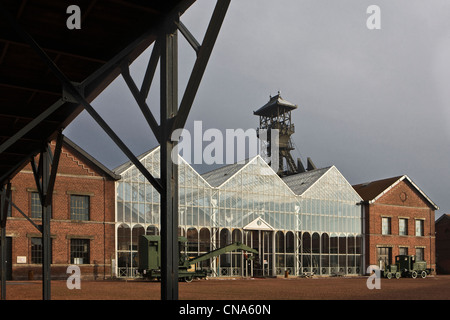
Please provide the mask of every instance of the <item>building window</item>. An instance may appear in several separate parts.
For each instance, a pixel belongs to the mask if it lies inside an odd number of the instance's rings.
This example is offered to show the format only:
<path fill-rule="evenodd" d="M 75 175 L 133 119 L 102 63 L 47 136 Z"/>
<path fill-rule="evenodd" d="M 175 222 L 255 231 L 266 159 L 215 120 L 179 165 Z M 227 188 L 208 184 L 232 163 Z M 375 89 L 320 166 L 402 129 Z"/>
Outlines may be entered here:
<path fill-rule="evenodd" d="M 424 220 L 416 220 L 415 223 L 415 235 L 418 236 L 424 236 Z"/>
<path fill-rule="evenodd" d="M 8 202 L 8 204 L 7 217 L 11 217 L 12 215 L 12 206 L 11 202 Z"/>
<path fill-rule="evenodd" d="M 399 235 L 408 235 L 408 219 L 401 218 L 400 220 L 399 218 Z"/>
<path fill-rule="evenodd" d="M 89 264 L 90 260 L 90 240 L 88 239 L 71 239 L 71 263 L 74 264 Z"/>
<path fill-rule="evenodd" d="M 416 254 L 415 261 L 424 261 L 424 248 L 416 248 Z"/>
<path fill-rule="evenodd" d="M 408 248 L 406 247 L 400 247 L 399 250 L 399 255 L 408 255 Z"/>
<path fill-rule="evenodd" d="M 32 238 L 31 239 L 31 263 L 34 264 L 42 264 L 43 258 L 43 251 L 42 238 L 40 237 L 34 237 Z M 50 239 L 50 257 L 52 257 L 52 243 Z M 49 260 L 52 261 L 52 258 Z"/>
<path fill-rule="evenodd" d="M 391 234 L 391 218 L 387 217 L 383 217 L 382 220 L 382 233 L 383 235 L 387 235 Z"/>
<path fill-rule="evenodd" d="M 42 238 L 31 238 L 31 263 L 36 264 L 42 264 Z"/>
<path fill-rule="evenodd" d="M 31 192 L 31 218 L 35 218 L 40 219 L 42 218 L 42 208 L 40 199 L 39 194 L 38 192 Z"/>
<path fill-rule="evenodd" d="M 70 216 L 72 220 L 89 220 L 90 206 L 90 200 L 89 196 L 79 195 L 71 195 L 70 198 Z"/>

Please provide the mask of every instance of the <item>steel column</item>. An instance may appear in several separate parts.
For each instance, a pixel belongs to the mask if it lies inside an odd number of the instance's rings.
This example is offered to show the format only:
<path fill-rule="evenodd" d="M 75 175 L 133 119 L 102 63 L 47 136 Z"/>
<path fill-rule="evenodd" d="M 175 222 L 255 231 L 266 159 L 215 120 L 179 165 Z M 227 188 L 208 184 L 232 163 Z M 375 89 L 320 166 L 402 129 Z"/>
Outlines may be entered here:
<path fill-rule="evenodd" d="M 6 240 L 6 225 L 9 203 L 6 199 L 10 197 L 11 191 L 11 184 L 12 183 L 8 182 L 6 188 L 6 192 L 2 192 L 1 197 L 1 204 L 0 208 L 1 212 L 1 221 L 0 225 L 1 231 L 1 246 L 0 250 L 1 262 L 1 269 L 0 267 L 1 273 L 0 275 L 1 279 L 1 300 L 6 300 L 6 269 L 7 265 L 6 264 L 7 254 L 6 249 L 7 251 Z"/>
<path fill-rule="evenodd" d="M 51 147 L 47 142 L 43 142 L 39 158 L 39 165 L 37 169 L 34 159 L 31 159 L 31 164 L 37 189 L 40 197 L 42 212 L 42 223 L 40 227 L 42 235 L 42 280 L 43 284 L 42 288 L 43 300 L 51 300 L 51 258 L 52 254 L 51 249 L 51 230 L 52 200 L 59 160 L 62 148 L 62 141 L 63 137 L 60 131 L 56 141 L 55 154 L 52 156 Z"/>
<path fill-rule="evenodd" d="M 172 128 L 169 121 L 176 116 L 178 109 L 178 55 L 177 34 L 175 21 L 168 21 L 163 33 L 160 38 L 161 42 L 160 71 L 160 110 L 161 142 L 160 156 L 161 166 L 161 179 L 163 191 L 161 194 L 161 243 L 162 247 L 161 254 L 161 270 L 162 276 L 161 281 L 161 299 L 166 300 L 178 300 L 178 263 L 179 259 L 178 238 L 178 167 L 171 157 L 176 142 L 171 140 Z"/>
<path fill-rule="evenodd" d="M 1 249 L 0 247 L 1 253 L 1 266 L 0 268 L 1 272 L 0 276 L 1 280 L 1 300 L 6 300 L 6 266 L 7 268 L 6 261 L 6 230 L 2 226 L 1 231 L 1 238 L 0 243 Z M 3 198 L 2 201 L 3 203 Z M 3 216 L 3 211 L 2 214 Z"/>
<path fill-rule="evenodd" d="M 47 196 L 51 196 L 52 195 L 47 193 L 47 187 L 50 181 L 50 171 L 49 167 L 51 164 L 49 160 L 48 146 L 45 146 L 41 152 L 40 156 L 42 160 L 42 177 L 41 190 L 43 194 L 41 198 L 42 212 L 42 251 L 43 255 L 42 260 L 42 270 L 43 292 L 43 300 L 51 300 L 51 252 L 50 223 L 52 208 L 51 204 L 48 204 Z"/>

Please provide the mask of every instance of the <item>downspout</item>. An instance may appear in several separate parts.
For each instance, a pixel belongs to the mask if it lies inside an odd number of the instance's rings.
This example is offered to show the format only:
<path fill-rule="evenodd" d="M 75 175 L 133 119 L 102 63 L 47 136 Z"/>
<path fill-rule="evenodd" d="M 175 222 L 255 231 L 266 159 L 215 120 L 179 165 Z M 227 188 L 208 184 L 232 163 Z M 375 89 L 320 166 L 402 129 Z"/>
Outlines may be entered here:
<path fill-rule="evenodd" d="M 103 278 L 105 281 L 106 277 L 106 237 L 106 199 L 106 177 L 102 176 L 103 184 L 104 196 L 103 194 L 104 202 L 104 214 L 103 229 L 104 227 L 103 234 L 103 238 L 104 236 L 103 243 L 104 250 L 103 259 Z"/>
<path fill-rule="evenodd" d="M 367 249 L 366 245 L 368 242 L 366 238 L 368 236 L 366 232 L 366 218 L 367 220 L 366 213 L 366 206 L 367 202 L 363 201 L 360 202 L 356 204 L 360 206 L 361 206 L 361 251 L 362 255 L 361 264 L 362 269 L 361 272 L 362 275 L 366 274 L 366 268 L 368 267 L 367 262 Z"/>
<path fill-rule="evenodd" d="M 433 241 L 432 241 L 434 225 L 435 222 L 433 218 L 433 211 L 430 207 L 429 211 L 430 219 L 429 217 L 430 223 L 430 237 L 429 235 L 430 243 L 430 250 L 429 248 L 430 254 L 430 269 L 432 266 L 434 261 L 434 263 L 436 269 L 436 256 L 433 257 L 432 253 L 433 253 L 433 246 L 432 248 Z M 436 252 L 435 250 L 434 248 L 434 252 Z M 433 270 L 435 271 L 437 270 Z M 434 233 L 435 235 L 435 232 Z M 433 261 L 432 259 L 433 258 Z"/>

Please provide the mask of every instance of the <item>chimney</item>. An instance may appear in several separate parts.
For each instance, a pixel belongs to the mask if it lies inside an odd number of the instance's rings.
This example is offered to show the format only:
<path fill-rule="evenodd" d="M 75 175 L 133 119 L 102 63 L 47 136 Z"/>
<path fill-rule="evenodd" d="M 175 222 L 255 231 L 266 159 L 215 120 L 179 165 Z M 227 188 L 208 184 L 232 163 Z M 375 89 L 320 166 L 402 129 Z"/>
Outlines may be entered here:
<path fill-rule="evenodd" d="M 317 169 L 315 165 L 309 156 L 307 159 L 307 169 L 308 171 Z"/>

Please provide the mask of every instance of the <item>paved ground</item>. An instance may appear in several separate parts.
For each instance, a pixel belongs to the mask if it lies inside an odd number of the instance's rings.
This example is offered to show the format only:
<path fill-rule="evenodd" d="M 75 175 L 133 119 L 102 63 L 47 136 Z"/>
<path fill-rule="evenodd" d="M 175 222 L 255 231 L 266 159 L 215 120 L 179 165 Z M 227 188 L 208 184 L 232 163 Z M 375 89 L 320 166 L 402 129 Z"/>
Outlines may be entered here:
<path fill-rule="evenodd" d="M 425 279 L 381 279 L 380 288 L 369 290 L 366 285 L 367 277 L 312 278 L 242 279 L 216 279 L 200 280 L 189 283 L 179 283 L 179 300 L 323 300 L 450 300 L 450 276 L 430 276 Z M 52 281 L 52 300 L 160 300 L 160 283 L 156 282 L 128 281 L 81 281 L 81 289 L 68 290 L 65 281 Z M 8 281 L 6 289 L 6 300 L 42 300 L 42 286 L 40 281 Z"/>

